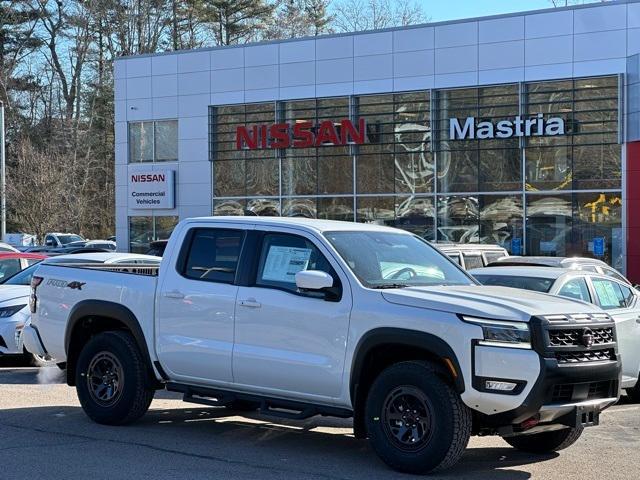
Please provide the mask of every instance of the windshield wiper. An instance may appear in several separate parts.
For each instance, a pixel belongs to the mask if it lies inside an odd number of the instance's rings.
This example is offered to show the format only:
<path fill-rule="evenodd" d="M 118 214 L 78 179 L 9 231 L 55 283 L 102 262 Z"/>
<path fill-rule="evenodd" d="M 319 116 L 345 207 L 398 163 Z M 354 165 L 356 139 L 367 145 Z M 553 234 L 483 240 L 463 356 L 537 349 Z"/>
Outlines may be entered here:
<path fill-rule="evenodd" d="M 376 289 L 392 289 L 405 288 L 410 286 L 406 284 L 404 284 L 396 283 L 392 283 L 390 284 L 376 285 L 369 288 Z"/>

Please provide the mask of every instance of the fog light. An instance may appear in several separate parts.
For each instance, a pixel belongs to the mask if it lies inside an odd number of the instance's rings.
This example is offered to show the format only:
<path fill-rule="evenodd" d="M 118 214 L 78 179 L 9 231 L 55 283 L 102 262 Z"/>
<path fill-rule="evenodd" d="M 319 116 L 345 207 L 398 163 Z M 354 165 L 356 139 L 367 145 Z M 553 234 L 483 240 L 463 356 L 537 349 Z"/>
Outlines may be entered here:
<path fill-rule="evenodd" d="M 490 390 L 508 392 L 512 391 L 517 387 L 516 383 L 501 381 L 487 380 L 485 383 L 485 389 Z"/>

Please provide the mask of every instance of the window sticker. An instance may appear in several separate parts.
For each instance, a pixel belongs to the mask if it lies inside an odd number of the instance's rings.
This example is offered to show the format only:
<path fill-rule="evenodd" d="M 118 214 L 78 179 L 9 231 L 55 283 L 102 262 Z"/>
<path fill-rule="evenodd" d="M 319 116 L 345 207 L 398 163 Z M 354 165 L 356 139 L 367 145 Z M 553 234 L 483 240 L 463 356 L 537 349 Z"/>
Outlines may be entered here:
<path fill-rule="evenodd" d="M 312 250 L 307 248 L 301 248 L 278 246 L 271 246 L 267 255 L 262 275 L 262 280 L 280 282 L 295 283 L 295 274 L 301 271 L 306 270 L 309 262 Z"/>
<path fill-rule="evenodd" d="M 614 286 L 610 282 L 594 281 L 594 287 L 598 296 L 603 307 L 612 307 L 616 308 L 620 306 L 620 303 L 616 294 Z"/>

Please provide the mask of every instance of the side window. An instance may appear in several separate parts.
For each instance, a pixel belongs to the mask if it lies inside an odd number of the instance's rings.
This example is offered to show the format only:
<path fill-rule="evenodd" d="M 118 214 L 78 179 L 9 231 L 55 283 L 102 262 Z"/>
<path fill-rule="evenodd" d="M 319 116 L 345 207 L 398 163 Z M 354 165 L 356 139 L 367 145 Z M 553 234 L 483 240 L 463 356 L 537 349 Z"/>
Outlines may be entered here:
<path fill-rule="evenodd" d="M 606 310 L 610 309 L 625 308 L 625 299 L 621 289 L 618 283 L 604 279 L 594 278 L 592 281 L 597 297 L 601 307 Z"/>
<path fill-rule="evenodd" d="M 194 231 L 191 235 L 191 240 L 182 273 L 186 277 L 191 279 L 224 283 L 234 283 L 244 232 L 239 230 L 234 230 L 207 228 L 202 228 Z"/>
<path fill-rule="evenodd" d="M 634 299 L 635 296 L 630 288 L 623 285 L 618 285 L 622 294 L 625 307 L 630 307 L 633 305 Z"/>
<path fill-rule="evenodd" d="M 581 300 L 587 302 L 591 302 L 591 300 L 588 288 L 586 282 L 583 278 L 577 278 L 567 281 L 558 292 L 558 295 L 561 296 L 573 299 Z"/>
<path fill-rule="evenodd" d="M 7 278 L 12 276 L 22 270 L 21 264 L 19 259 L 8 259 L 0 262 L 0 279 Z"/>
<path fill-rule="evenodd" d="M 282 288 L 297 293 L 295 274 L 305 270 L 319 270 L 330 274 L 334 279 L 334 286 L 338 286 L 339 280 L 334 270 L 324 256 L 313 243 L 302 237 L 295 235 L 275 233 L 268 233 L 263 238 L 255 284 L 258 286 Z"/>

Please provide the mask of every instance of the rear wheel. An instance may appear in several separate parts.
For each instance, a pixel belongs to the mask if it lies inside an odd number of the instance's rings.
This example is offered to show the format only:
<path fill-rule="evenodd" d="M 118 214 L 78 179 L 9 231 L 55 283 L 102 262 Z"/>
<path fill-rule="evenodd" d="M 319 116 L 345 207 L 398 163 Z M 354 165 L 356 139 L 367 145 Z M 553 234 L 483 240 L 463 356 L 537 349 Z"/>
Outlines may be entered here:
<path fill-rule="evenodd" d="M 471 432 L 471 413 L 451 386 L 440 378 L 430 364 L 422 362 L 403 362 L 392 366 L 383 371 L 373 383 L 366 401 L 366 419 L 367 431 L 372 447 L 381 459 L 391 467 L 402 472 L 421 474 L 450 467 L 460 459 L 467 445 Z"/>
<path fill-rule="evenodd" d="M 93 337 L 82 350 L 79 356 L 76 371 L 76 389 L 81 404 L 86 414 L 97 423 L 112 425 L 122 425 L 134 422 L 147 412 L 154 395 L 154 390 L 148 386 L 148 372 L 143 358 L 132 336 L 125 332 L 116 331 L 101 333 Z"/>
<path fill-rule="evenodd" d="M 519 450 L 532 453 L 550 453 L 559 451 L 569 447 L 576 442 L 581 435 L 584 429 L 583 427 L 576 427 L 572 428 L 567 428 L 559 430 L 534 434 L 516 436 L 502 438 L 510 445 Z"/>

